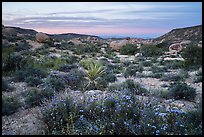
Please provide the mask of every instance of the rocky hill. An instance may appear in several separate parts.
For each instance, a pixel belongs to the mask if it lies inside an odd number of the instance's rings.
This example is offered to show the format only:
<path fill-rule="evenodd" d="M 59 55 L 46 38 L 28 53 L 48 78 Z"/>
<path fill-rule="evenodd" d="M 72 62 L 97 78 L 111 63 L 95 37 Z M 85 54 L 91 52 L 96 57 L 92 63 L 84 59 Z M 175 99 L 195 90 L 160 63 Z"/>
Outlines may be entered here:
<path fill-rule="evenodd" d="M 5 35 L 18 35 L 16 34 L 20 35 L 18 34 L 23 35 L 28 35 L 35 36 L 38 32 L 34 30 L 30 29 L 26 29 L 17 27 L 5 26 L 2 24 L 2 34 Z M 47 35 L 51 38 L 58 40 L 69 40 L 75 38 L 86 38 L 90 37 L 100 39 L 100 37 L 92 35 L 79 34 L 73 33 L 56 34 L 48 34 L 44 33 Z"/>
<path fill-rule="evenodd" d="M 167 33 L 159 37 L 154 39 L 153 42 L 158 43 L 169 43 L 167 44 L 179 43 L 183 41 L 187 41 L 187 40 L 198 44 L 199 42 L 201 45 L 202 41 L 202 25 L 197 25 L 199 26 L 195 26 L 183 28 L 174 29 Z"/>

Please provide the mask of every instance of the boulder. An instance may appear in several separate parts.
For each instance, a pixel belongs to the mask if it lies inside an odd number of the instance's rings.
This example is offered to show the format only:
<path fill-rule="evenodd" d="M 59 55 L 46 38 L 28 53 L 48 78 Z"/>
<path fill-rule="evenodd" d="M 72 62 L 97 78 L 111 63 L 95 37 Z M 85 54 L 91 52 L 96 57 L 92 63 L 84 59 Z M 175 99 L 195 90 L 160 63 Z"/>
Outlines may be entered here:
<path fill-rule="evenodd" d="M 121 40 L 113 41 L 110 43 L 110 47 L 115 50 L 119 50 L 121 48 L 125 45 L 128 44 L 128 40 L 126 38 L 125 40 Z"/>
<path fill-rule="evenodd" d="M 37 42 L 42 43 L 43 43 L 50 39 L 49 36 L 44 33 L 42 33 L 40 32 L 36 34 L 36 38 L 35 36 Z"/>
<path fill-rule="evenodd" d="M 180 52 L 182 49 L 182 47 L 180 43 L 174 43 L 176 44 L 171 44 L 169 47 L 169 51 L 172 52 L 173 51 Z"/>
<path fill-rule="evenodd" d="M 83 43 L 79 40 L 81 39 L 73 39 L 68 42 L 71 42 L 75 45 L 79 45 Z"/>

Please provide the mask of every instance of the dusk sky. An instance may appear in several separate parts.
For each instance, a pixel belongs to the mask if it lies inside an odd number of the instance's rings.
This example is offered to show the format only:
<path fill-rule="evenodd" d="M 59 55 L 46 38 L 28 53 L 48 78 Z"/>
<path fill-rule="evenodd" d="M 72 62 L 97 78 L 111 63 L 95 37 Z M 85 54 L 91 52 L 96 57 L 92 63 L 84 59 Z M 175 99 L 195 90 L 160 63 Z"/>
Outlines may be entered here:
<path fill-rule="evenodd" d="M 49 34 L 72 33 L 89 34 L 101 36 L 113 36 L 120 37 L 118 36 L 149 38 L 154 38 L 162 35 L 166 33 L 175 28 L 189 27 L 202 24 L 202 2 L 2 2 L 2 21 L 3 25 L 8 26 L 12 26 L 33 29 L 40 32 L 44 32 Z"/>

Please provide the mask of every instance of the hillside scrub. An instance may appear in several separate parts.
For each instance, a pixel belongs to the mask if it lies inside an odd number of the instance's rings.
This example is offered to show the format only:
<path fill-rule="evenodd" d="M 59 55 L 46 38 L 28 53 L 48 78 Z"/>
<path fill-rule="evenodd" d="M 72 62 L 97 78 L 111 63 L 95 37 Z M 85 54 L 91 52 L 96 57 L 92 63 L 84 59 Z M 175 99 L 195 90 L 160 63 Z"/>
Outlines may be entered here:
<path fill-rule="evenodd" d="M 120 54 L 127 55 L 135 55 L 139 50 L 137 45 L 133 44 L 127 44 L 124 46 L 119 50 Z"/>

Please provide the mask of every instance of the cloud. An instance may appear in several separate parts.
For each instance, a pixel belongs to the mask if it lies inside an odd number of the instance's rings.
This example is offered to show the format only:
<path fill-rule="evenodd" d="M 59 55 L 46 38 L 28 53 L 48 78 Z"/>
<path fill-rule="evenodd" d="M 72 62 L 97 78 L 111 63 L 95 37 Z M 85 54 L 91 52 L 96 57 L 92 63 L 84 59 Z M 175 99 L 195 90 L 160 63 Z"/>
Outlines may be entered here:
<path fill-rule="evenodd" d="M 91 31 L 105 33 L 109 33 L 108 29 L 112 35 L 112 33 L 128 33 L 128 31 L 135 30 L 134 32 L 138 32 L 147 31 L 156 33 L 156 29 L 160 32 L 171 28 L 175 28 L 185 26 L 202 23 L 202 3 L 176 3 L 172 2 L 166 3 L 157 2 L 152 3 L 150 2 L 146 3 L 142 2 L 85 2 L 51 3 L 18 3 L 9 3 L 3 2 L 2 13 L 2 21 L 4 25 L 15 26 L 19 27 L 49 30 L 56 30 L 53 32 L 59 31 L 59 33 L 65 30 L 80 32 L 82 31 L 91 33 Z"/>

